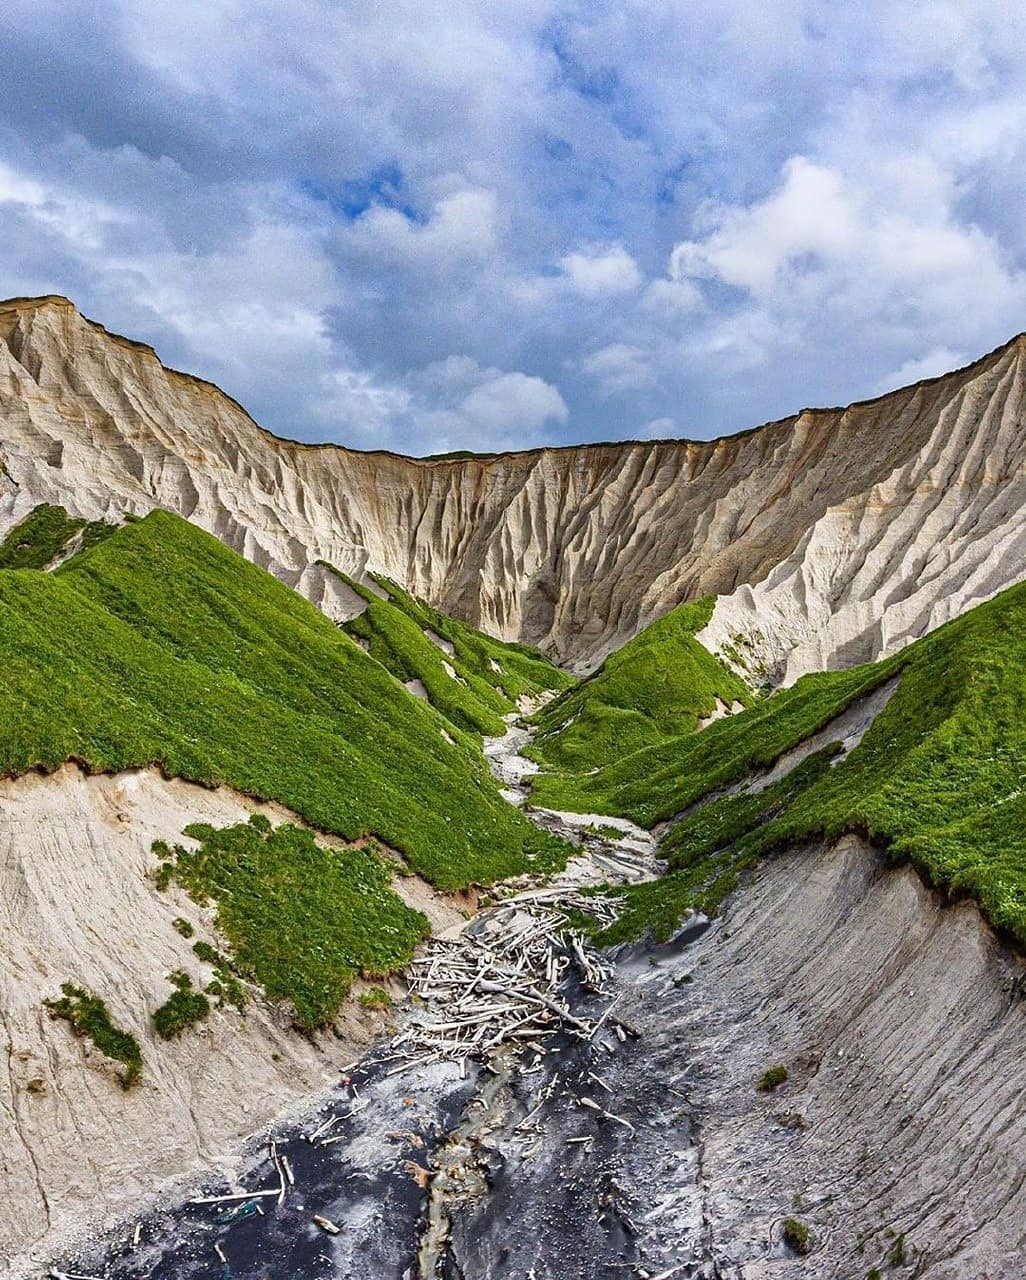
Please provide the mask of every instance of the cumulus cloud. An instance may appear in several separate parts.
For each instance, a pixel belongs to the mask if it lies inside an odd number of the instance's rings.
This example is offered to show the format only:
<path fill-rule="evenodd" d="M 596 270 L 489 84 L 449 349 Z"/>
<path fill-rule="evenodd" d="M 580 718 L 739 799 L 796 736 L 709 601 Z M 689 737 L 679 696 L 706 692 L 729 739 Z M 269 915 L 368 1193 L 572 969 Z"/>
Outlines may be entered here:
<path fill-rule="evenodd" d="M 521 372 L 482 367 L 469 357 L 451 357 L 414 373 L 401 385 L 377 379 L 367 372 L 335 371 L 322 380 L 322 394 L 317 403 L 318 418 L 326 429 L 345 436 L 361 447 L 373 447 L 383 440 L 423 455 L 456 449 L 499 450 L 528 447 L 543 441 L 545 429 L 565 422 L 569 411 L 558 389 L 541 378 Z"/>
<path fill-rule="evenodd" d="M 617 296 L 633 292 L 641 285 L 643 278 L 636 262 L 621 244 L 604 247 L 594 246 L 587 250 L 567 254 L 560 261 L 560 266 L 571 287 L 577 292 L 587 297 Z"/>
<path fill-rule="evenodd" d="M 558 389 L 538 377 L 518 372 L 502 373 L 492 370 L 462 401 L 460 410 L 469 420 L 490 434 L 522 430 L 533 436 L 545 424 L 566 422 L 568 409 Z"/>
<path fill-rule="evenodd" d="M 876 394 L 883 394 L 896 388 L 909 386 L 918 382 L 936 377 L 965 365 L 968 361 L 964 354 L 946 347 L 935 347 L 921 357 L 908 360 L 879 380 L 875 388 Z"/>
<path fill-rule="evenodd" d="M 650 382 L 652 375 L 647 354 L 642 348 L 618 341 L 590 354 L 581 361 L 581 369 L 590 378 L 594 379 L 605 396 L 637 390 Z"/>
<path fill-rule="evenodd" d="M 374 206 L 358 217 L 343 235 L 377 262 L 388 259 L 422 264 L 434 269 L 442 269 L 448 264 L 476 264 L 494 253 L 497 245 L 497 203 L 494 191 L 475 189 L 463 189 L 436 200 L 429 215 L 422 222 L 394 208 Z"/>
<path fill-rule="evenodd" d="M 709 206 L 702 212 L 702 220 L 711 226 L 707 234 L 700 239 L 677 243 L 670 256 L 669 275 L 675 280 L 714 278 L 758 296 L 766 296 L 778 283 L 782 272 L 802 271 L 803 265 L 851 257 L 856 238 L 861 201 L 860 193 L 849 190 L 840 174 L 797 156 L 786 163 L 780 188 L 768 198 L 749 207 Z"/>

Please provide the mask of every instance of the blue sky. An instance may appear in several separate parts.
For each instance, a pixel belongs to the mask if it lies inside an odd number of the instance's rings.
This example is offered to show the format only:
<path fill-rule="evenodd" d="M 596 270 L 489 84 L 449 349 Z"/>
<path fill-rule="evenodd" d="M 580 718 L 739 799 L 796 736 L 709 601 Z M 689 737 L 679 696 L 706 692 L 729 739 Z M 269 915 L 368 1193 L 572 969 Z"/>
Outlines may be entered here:
<path fill-rule="evenodd" d="M 8 1 L 0 19 L 0 295 L 62 292 L 106 326 L 153 343 L 167 362 L 215 380 L 279 434 L 418 453 L 655 436 L 713 437 L 818 404 L 841 404 L 962 364 L 1026 327 L 1026 9 L 993 0 L 838 3 L 778 0 L 768 7 L 714 0 L 605 3 L 261 0 Z"/>

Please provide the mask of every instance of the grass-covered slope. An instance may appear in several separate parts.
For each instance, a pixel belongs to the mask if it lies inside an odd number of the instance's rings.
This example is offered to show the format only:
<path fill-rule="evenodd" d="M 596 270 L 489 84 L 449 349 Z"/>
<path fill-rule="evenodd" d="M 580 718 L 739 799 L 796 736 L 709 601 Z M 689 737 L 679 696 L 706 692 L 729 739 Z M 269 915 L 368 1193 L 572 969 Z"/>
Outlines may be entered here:
<path fill-rule="evenodd" d="M 672 827 L 662 847 L 676 875 L 635 895 L 634 905 L 644 914 L 669 920 L 674 899 L 713 905 L 733 883 L 739 870 L 772 849 L 812 838 L 833 838 L 848 830 L 863 833 L 897 860 L 909 859 L 929 882 L 949 892 L 975 897 L 990 920 L 1026 945 L 1026 838 L 1026 585 L 1017 586 L 939 629 L 886 662 L 842 672 L 810 676 L 753 709 L 674 743 L 642 751 L 578 784 L 594 803 L 649 824 L 671 816 L 812 735 L 857 697 L 899 671 L 898 688 L 855 749 L 837 764 L 827 747 L 760 794 L 737 793 L 708 799 Z"/>
<path fill-rule="evenodd" d="M 52 575 L 23 570 L 0 572 L 0 772 L 13 775 L 38 766 L 51 769 L 72 756 L 98 771 L 156 763 L 167 773 L 204 783 L 227 782 L 252 795 L 280 800 L 316 826 L 349 838 L 372 832 L 407 855 L 413 866 L 442 888 L 495 879 L 525 869 L 543 837 L 501 799 L 473 739 L 451 729 L 431 707 L 409 695 L 392 676 L 301 597 L 185 520 L 157 511 L 79 555 Z"/>
<path fill-rule="evenodd" d="M 557 773 L 586 774 L 596 767 L 606 766 L 634 752 L 695 729 L 698 721 L 715 713 L 718 700 L 730 707 L 736 700 L 747 706 L 754 702 L 750 688 L 696 640 L 695 635 L 711 618 L 714 601 L 710 599 L 676 608 L 609 656 L 596 673 L 555 700 L 534 718 L 539 731 L 528 754 L 545 768 Z M 548 797 L 551 787 L 543 781 L 538 791 Z"/>
<path fill-rule="evenodd" d="M 310 1029 L 334 1018 L 356 974 L 382 975 L 407 963 L 417 942 L 430 931 L 426 917 L 408 907 L 391 888 L 391 868 L 382 856 L 371 850 L 325 848 L 308 830 L 287 824 L 274 828 L 257 814 L 249 822 L 217 830 L 203 823 L 190 826 L 184 833 L 198 842 L 196 850 L 166 849 L 161 882 L 176 878 L 198 902 L 216 901 L 218 927 L 232 945 L 232 965 L 244 975 L 260 983 L 270 998 L 291 1001 L 299 1024 Z"/>
<path fill-rule="evenodd" d="M 516 701 L 521 695 L 535 696 L 570 686 L 574 680 L 532 648 L 501 642 L 422 603 L 384 576 L 371 575 L 386 599 L 333 569 L 366 603 L 366 609 L 357 617 L 343 624 L 344 631 L 367 646 L 367 651 L 401 682 L 420 681 L 432 706 L 457 727 L 480 734 L 497 735 L 503 732 L 502 716 L 516 708 Z"/>
<path fill-rule="evenodd" d="M 90 522 L 83 519 L 71 518 L 63 507 L 42 503 L 9 532 L 0 547 L 0 570 L 25 568 L 30 569 L 44 569 L 58 557 L 75 535 L 81 532 L 80 545 L 83 549 L 94 545 L 113 532 L 113 526 L 101 521 Z"/>

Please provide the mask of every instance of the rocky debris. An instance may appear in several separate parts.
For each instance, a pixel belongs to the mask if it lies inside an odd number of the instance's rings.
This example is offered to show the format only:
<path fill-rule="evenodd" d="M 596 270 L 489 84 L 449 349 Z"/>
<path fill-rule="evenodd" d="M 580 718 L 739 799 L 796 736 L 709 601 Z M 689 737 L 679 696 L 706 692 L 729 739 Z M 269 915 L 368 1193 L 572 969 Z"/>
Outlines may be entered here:
<path fill-rule="evenodd" d="M 306 1123 L 276 1136 L 276 1152 L 296 1169 L 280 1205 L 280 1176 L 265 1145 L 242 1160 L 231 1195 L 266 1189 L 265 1212 L 219 1224 L 216 1206 L 170 1207 L 144 1222 L 142 1251 L 133 1251 L 127 1227 L 112 1252 L 78 1254 L 61 1267 L 126 1280 L 144 1267 L 153 1280 L 220 1280 L 224 1270 L 210 1244 L 216 1238 L 234 1273 L 373 1275 L 376 1280 L 677 1280 L 833 1280 L 870 1274 L 931 1280 L 1018 1280 L 1026 1244 L 1023 1159 L 1026 1020 L 1021 965 L 1000 948 L 969 903 L 946 909 L 910 870 L 890 871 L 873 850 L 849 836 L 832 848 L 804 849 L 764 864 L 713 925 L 695 919 L 668 945 L 641 943 L 619 949 L 597 995 L 572 980 L 557 993 L 575 1020 L 596 1028 L 586 1036 L 569 1020 L 537 1046 L 510 1053 L 509 1040 L 459 1069 L 459 1053 L 394 1068 L 384 1046 L 346 1074 L 340 1090 Z M 517 931 L 528 955 L 543 953 L 521 904 L 503 904 L 499 918 Z M 772 1093 L 759 1092 L 758 1081 L 777 1063 L 788 1075 Z M 328 1252 L 312 1213 L 340 1227 Z M 614 1018 L 638 1033 L 617 1035 Z"/>
<path fill-rule="evenodd" d="M 407 1027 L 390 1043 L 389 1052 L 398 1062 L 396 1072 L 409 1063 L 448 1059 L 464 1064 L 470 1057 L 483 1061 L 500 1046 L 522 1049 L 529 1045 L 537 1052 L 545 1039 L 564 1032 L 592 1037 L 598 1025 L 575 1015 L 560 992 L 573 974 L 586 991 L 602 993 L 611 970 L 587 947 L 581 935 L 568 927 L 565 915 L 544 908 L 536 901 L 513 900 L 487 912 L 453 937 L 433 939 L 411 966 L 410 991 L 418 1004 L 407 1019 Z M 574 904 L 590 910 L 594 905 L 603 920 L 615 919 L 615 904 L 608 898 L 588 899 L 576 895 Z"/>
<path fill-rule="evenodd" d="M 587 886 L 630 884 L 653 878 L 665 871 L 665 865 L 658 857 L 656 835 L 625 818 L 565 812 L 529 805 L 530 780 L 538 771 L 538 765 L 520 753 L 532 742 L 534 730 L 522 721 L 517 712 L 505 716 L 507 730 L 503 736 L 484 738 L 484 754 L 493 776 L 504 785 L 502 793 L 509 803 L 523 807 L 532 821 L 581 849 L 580 855 L 570 859 L 565 870 L 550 878 L 544 887 L 532 896 L 538 901 Z M 512 881 L 513 890 L 522 897 L 523 883 Z"/>

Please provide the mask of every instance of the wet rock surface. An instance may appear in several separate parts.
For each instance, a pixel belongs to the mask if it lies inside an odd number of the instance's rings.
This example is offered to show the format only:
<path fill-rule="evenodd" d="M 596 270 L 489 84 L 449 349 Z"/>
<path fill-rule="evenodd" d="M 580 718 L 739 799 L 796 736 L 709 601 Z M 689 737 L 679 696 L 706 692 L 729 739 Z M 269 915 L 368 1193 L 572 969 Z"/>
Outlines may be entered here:
<path fill-rule="evenodd" d="M 483 1063 L 469 1062 L 465 1079 L 454 1061 L 393 1069 L 394 1051 L 386 1045 L 357 1066 L 309 1118 L 274 1130 L 276 1166 L 268 1142 L 260 1141 L 245 1154 L 233 1183 L 209 1181 L 143 1221 L 137 1247 L 134 1224 L 125 1224 L 108 1240 L 61 1260 L 57 1269 L 69 1274 L 204 1278 L 281 1276 L 396 1277 L 611 1277 L 637 1273 L 647 1259 L 652 1273 L 683 1256 L 690 1260 L 702 1255 L 701 1205 L 695 1190 L 696 1148 L 687 1102 L 652 1086 L 646 1046 L 626 1017 L 622 1025 L 608 1016 L 592 1038 L 566 1029 L 517 1056 L 503 1045 Z M 663 958 L 626 956 L 615 978 L 617 1012 L 630 999 L 637 974 L 676 972 L 687 950 Z M 663 1180 L 670 1166 L 685 1183 L 684 1196 L 660 1197 L 672 1230 L 650 1227 L 652 1174 Z M 598 1020 L 613 1002 L 570 983 L 575 1017 Z M 295 1179 L 278 1198 L 284 1162 Z M 188 1202 L 221 1195 L 241 1198 L 211 1205 Z M 340 1229 L 334 1236 L 315 1224 L 315 1214 Z"/>

